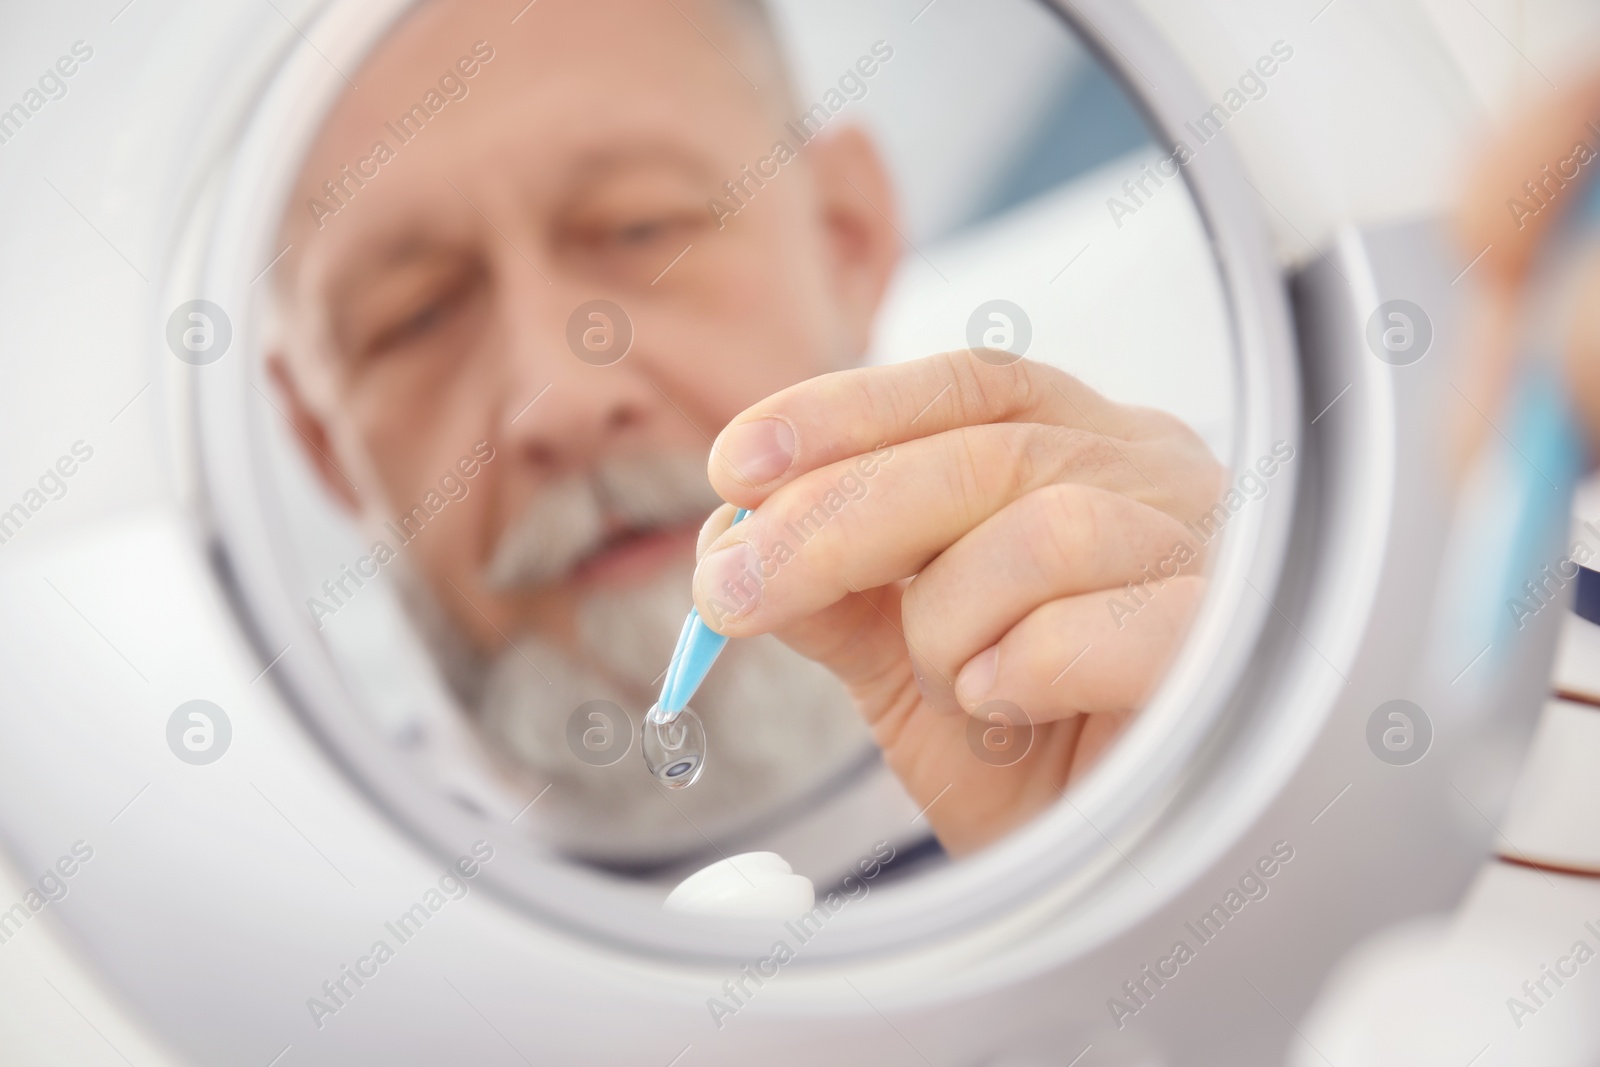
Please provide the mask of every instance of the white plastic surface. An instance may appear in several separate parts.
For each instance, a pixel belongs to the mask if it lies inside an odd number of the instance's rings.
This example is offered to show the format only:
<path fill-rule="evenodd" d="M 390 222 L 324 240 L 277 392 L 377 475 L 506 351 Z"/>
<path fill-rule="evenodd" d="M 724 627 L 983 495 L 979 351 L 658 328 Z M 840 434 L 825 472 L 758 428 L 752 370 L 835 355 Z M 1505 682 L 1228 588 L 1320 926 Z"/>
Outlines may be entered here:
<path fill-rule="evenodd" d="M 1517 787 L 1515 799 L 1499 843 L 1501 854 L 1509 858 L 1561 868 L 1600 873 L 1600 776 L 1595 773 L 1595 760 L 1600 751 L 1600 708 L 1567 701 L 1554 701 L 1547 706 Z"/>
<path fill-rule="evenodd" d="M 663 905 L 664 910 L 685 914 L 732 918 L 748 918 L 785 920 L 797 917 L 811 910 L 815 902 L 814 888 L 810 880 L 793 872 L 788 862 L 774 852 L 750 852 L 720 860 L 702 869 L 681 882 L 668 896 Z"/>

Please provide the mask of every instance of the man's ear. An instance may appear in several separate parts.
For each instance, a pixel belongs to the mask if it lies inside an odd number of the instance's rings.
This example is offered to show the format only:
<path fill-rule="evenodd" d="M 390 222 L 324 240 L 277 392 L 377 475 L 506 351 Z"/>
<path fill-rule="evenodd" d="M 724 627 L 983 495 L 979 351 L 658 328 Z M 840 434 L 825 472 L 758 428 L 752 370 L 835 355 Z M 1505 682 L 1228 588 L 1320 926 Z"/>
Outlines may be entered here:
<path fill-rule="evenodd" d="M 266 366 L 268 375 L 287 405 L 287 416 L 297 435 L 307 458 L 325 489 L 353 514 L 359 512 L 360 502 L 355 485 L 348 479 L 331 458 L 332 444 L 326 425 L 306 401 L 283 354 L 277 350 L 267 355 Z"/>
<path fill-rule="evenodd" d="M 901 237 L 896 228 L 897 207 L 888 173 L 871 139 L 859 128 L 847 127 L 808 146 L 832 261 L 832 275 L 852 353 L 864 353 L 871 339 L 872 325 L 901 252 Z"/>

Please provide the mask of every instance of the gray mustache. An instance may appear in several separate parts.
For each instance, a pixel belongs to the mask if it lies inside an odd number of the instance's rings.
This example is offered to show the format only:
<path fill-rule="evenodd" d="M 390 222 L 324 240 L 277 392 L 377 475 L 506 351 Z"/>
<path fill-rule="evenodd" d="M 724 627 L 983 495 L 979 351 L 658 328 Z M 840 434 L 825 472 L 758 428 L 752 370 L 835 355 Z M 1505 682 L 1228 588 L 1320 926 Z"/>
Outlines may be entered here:
<path fill-rule="evenodd" d="M 617 525 L 645 529 L 677 525 L 704 518 L 722 503 L 709 486 L 704 458 L 693 454 L 667 453 L 608 459 L 589 474 L 567 478 L 543 489 L 527 511 L 500 536 L 484 577 L 490 589 L 500 591 L 542 585 L 559 578 L 606 542 Z"/>

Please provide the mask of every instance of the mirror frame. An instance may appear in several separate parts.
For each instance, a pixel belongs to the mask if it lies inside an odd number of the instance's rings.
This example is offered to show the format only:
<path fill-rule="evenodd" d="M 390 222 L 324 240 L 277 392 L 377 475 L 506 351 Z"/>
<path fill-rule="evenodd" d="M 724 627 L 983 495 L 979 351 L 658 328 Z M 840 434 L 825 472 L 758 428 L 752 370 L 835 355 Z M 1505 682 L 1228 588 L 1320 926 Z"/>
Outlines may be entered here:
<path fill-rule="evenodd" d="M 1178 849 L 1177 868 L 1198 875 L 1216 858 L 1214 841 L 1161 841 L 1161 829 L 1175 798 L 1229 766 L 1219 736 L 1248 689 L 1249 664 L 1271 614 L 1298 497 L 1298 470 L 1288 467 L 1278 488 L 1230 525 L 1214 550 L 1210 590 L 1180 654 L 1155 695 L 1103 760 L 1062 801 L 992 847 L 950 868 L 881 890 L 829 923 L 836 935 L 808 950 L 806 966 L 929 949 L 1042 909 L 1055 911 L 1086 894 L 1137 890 L 1117 927 L 1079 933 L 1082 949 L 1112 938 L 1181 890 L 1182 878 L 1158 892 L 1128 871 L 1131 842 Z M 416 778 L 363 714 L 289 587 L 280 554 L 281 522 L 266 492 L 255 386 L 259 354 L 240 342 L 234 357 L 203 368 L 170 367 L 171 385 L 181 398 L 178 451 L 188 471 L 190 495 L 222 584 L 265 664 L 288 644 L 303 652 L 279 663 L 272 678 L 295 713 L 351 782 L 426 851 L 441 858 L 461 853 L 464 844 L 487 836 L 499 850 L 483 884 L 528 917 L 571 937 L 647 959 L 726 964 L 767 948 L 771 931 L 695 920 L 668 920 L 643 903 L 640 888 L 562 860 L 534 856 L 503 828 L 492 830 L 439 794 L 418 791 Z M 290 38 L 237 141 L 217 159 L 162 278 L 169 305 L 197 295 L 237 310 L 236 337 L 259 338 L 261 304 L 252 295 L 253 265 L 273 259 L 276 226 L 300 159 L 346 82 L 334 67 L 353 70 L 413 0 L 328 0 L 311 27 L 323 51 Z M 1180 169 L 1211 241 L 1234 339 L 1236 395 L 1233 454 L 1240 463 L 1269 451 L 1276 440 L 1302 449 L 1298 360 L 1284 278 L 1242 165 L 1227 138 L 1217 138 Z M 1115 0 L 1036 0 L 1053 9 L 1143 112 L 1156 143 L 1172 143 L 1186 118 L 1211 106 L 1179 57 L 1137 10 Z M 1271 797 L 1238 797 L 1212 839 L 1229 840 L 1254 820 Z"/>

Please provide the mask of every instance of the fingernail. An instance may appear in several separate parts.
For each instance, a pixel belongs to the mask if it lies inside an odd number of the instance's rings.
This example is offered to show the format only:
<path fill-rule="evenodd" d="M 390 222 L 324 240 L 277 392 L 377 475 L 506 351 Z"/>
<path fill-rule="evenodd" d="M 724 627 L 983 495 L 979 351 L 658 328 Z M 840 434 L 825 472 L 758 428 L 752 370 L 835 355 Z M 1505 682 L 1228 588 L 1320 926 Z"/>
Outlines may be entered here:
<path fill-rule="evenodd" d="M 701 558 L 695 570 L 694 583 L 698 601 L 709 609 L 708 622 L 714 625 L 746 616 L 758 606 L 763 592 L 756 551 L 749 543 L 741 542 L 715 551 Z"/>
<path fill-rule="evenodd" d="M 791 426 L 784 420 L 774 417 L 764 417 L 732 428 L 722 438 L 719 450 L 739 480 L 754 487 L 764 485 L 783 475 L 793 465 L 795 453 L 795 435 Z"/>
<path fill-rule="evenodd" d="M 998 646 L 993 646 L 969 660 L 959 673 L 955 682 L 957 696 L 965 707 L 974 707 L 983 701 L 994 687 L 997 675 L 998 657 Z"/>

